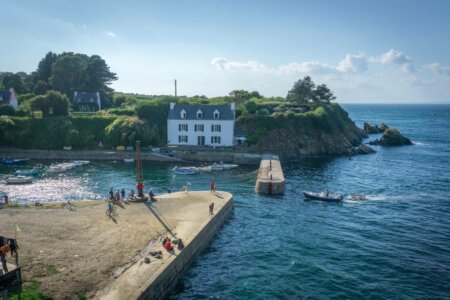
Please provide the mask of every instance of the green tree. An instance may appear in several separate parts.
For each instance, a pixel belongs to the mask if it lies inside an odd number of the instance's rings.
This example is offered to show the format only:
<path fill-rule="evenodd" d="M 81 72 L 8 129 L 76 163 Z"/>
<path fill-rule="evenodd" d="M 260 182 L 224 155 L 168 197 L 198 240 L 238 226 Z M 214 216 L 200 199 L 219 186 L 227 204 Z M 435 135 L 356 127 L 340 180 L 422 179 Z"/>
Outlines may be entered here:
<path fill-rule="evenodd" d="M 255 113 L 257 109 L 257 105 L 255 101 L 254 100 L 250 100 L 245 103 L 245 109 L 246 109 L 248 113 L 253 114 Z"/>
<path fill-rule="evenodd" d="M 64 116 L 68 115 L 69 102 L 68 98 L 64 95 L 56 91 L 47 91 L 46 96 L 48 103 L 52 110 L 54 116 Z"/>
<path fill-rule="evenodd" d="M 2 81 L 2 85 L 4 89 L 14 88 L 15 92 L 19 94 L 26 92 L 26 89 L 23 81 L 21 76 L 17 74 L 9 73 L 8 73 L 3 76 Z"/>
<path fill-rule="evenodd" d="M 318 85 L 316 89 L 314 91 L 314 100 L 318 102 L 326 103 L 330 103 L 332 101 L 336 99 L 336 98 L 331 91 L 325 84 L 320 84 L 322 85 Z"/>
<path fill-rule="evenodd" d="M 46 57 L 42 58 L 38 65 L 38 67 L 36 71 L 37 79 L 37 80 L 41 80 L 48 83 L 49 79 L 52 75 L 52 68 L 53 64 L 57 61 L 58 55 L 54 53 L 50 52 L 49 52 L 44 56 Z"/>
<path fill-rule="evenodd" d="M 7 104 L 2 104 L 4 105 L 0 105 L 0 116 L 14 116 L 15 114 L 15 110 L 11 105 Z"/>
<path fill-rule="evenodd" d="M 40 95 L 35 97 L 30 100 L 30 107 L 31 111 L 41 111 L 43 116 L 43 117 L 47 117 L 49 115 L 50 109 L 51 108 L 48 101 L 46 96 L 42 95 Z"/>
<path fill-rule="evenodd" d="M 85 82 L 86 78 L 86 73 L 88 60 L 86 55 L 70 53 L 62 53 L 57 59 L 52 68 L 52 74 L 50 78 L 50 84 L 52 85 L 53 89 L 71 97 L 75 91 L 80 91 L 83 86 Z"/>
<path fill-rule="evenodd" d="M 46 93 L 50 88 L 49 84 L 45 81 L 41 80 L 39 80 L 34 87 L 33 91 L 35 95 L 42 95 L 46 94 Z"/>
<path fill-rule="evenodd" d="M 255 98 L 262 99 L 263 97 L 259 92 L 255 91 L 250 92 L 245 90 L 234 90 L 229 93 L 229 97 L 230 97 L 237 103 L 241 103 L 247 101 L 252 98 Z"/>
<path fill-rule="evenodd" d="M 287 100 L 295 102 L 300 105 L 304 105 L 309 103 L 309 102 L 314 100 L 314 93 L 315 85 L 310 76 L 307 76 L 295 82 L 292 88 L 288 93 L 286 97 Z"/>

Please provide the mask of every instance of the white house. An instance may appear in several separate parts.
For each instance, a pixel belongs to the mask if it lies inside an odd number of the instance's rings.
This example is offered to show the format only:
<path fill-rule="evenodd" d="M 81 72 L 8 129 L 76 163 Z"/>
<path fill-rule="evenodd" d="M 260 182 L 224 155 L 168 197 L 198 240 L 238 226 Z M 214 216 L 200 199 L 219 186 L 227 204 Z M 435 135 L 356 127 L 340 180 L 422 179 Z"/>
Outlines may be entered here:
<path fill-rule="evenodd" d="M 10 90 L 0 90 L 0 105 L 10 105 L 15 109 L 17 109 L 18 103 L 18 101 L 16 97 L 15 92 L 13 88 L 8 89 Z"/>
<path fill-rule="evenodd" d="M 235 103 L 223 105 L 191 105 L 170 103 L 170 109 L 168 117 L 168 135 L 167 140 L 169 145 L 199 145 L 222 146 L 233 146 L 233 141 L 235 122 Z"/>

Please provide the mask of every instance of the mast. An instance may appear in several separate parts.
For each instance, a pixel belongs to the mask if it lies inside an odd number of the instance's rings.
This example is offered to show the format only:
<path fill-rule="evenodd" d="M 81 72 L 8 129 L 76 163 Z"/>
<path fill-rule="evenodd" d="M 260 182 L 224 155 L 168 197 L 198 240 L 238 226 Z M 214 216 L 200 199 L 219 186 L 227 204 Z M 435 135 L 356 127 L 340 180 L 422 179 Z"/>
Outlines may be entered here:
<path fill-rule="evenodd" d="M 143 188 L 144 190 L 143 177 L 142 163 L 140 145 L 140 141 L 136 141 L 136 155 L 135 159 L 136 163 L 136 170 L 137 182 L 136 186 L 138 191 L 138 197 L 142 198 L 144 197 Z"/>

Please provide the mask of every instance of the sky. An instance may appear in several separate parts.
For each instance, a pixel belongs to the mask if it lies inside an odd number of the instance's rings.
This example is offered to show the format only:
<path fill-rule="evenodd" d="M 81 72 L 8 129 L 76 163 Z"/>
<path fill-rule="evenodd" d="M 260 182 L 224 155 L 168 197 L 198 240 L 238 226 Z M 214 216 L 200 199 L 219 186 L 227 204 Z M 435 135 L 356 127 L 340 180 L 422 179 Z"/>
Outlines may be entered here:
<path fill-rule="evenodd" d="M 318 84 L 324 83 L 332 89 L 340 103 L 450 103 L 450 0 L 371 1 L 359 0 L 300 1 L 266 0 L 253 1 L 215 0 L 144 1 L 54 0 L 0 0 L 0 35 L 4 44 L 0 49 L 0 71 L 29 72 L 36 70 L 38 62 L 50 51 L 57 53 L 68 51 L 102 56 L 119 79 L 111 85 L 117 91 L 154 95 L 174 93 L 174 79 L 178 79 L 178 95 L 224 96 L 234 89 L 256 90 L 265 96 L 285 96 L 296 80 L 309 75 Z"/>

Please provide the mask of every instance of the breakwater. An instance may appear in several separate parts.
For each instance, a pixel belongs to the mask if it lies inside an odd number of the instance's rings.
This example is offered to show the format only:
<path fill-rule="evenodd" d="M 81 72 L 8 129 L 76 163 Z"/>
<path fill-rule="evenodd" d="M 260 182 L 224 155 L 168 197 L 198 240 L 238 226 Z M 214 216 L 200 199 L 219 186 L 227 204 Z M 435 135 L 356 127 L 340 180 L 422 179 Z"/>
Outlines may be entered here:
<path fill-rule="evenodd" d="M 255 187 L 255 191 L 257 194 L 272 195 L 280 195 L 284 193 L 285 189 L 285 180 L 280 161 L 276 156 L 270 155 L 265 155 L 261 161 L 257 179 Z"/>

